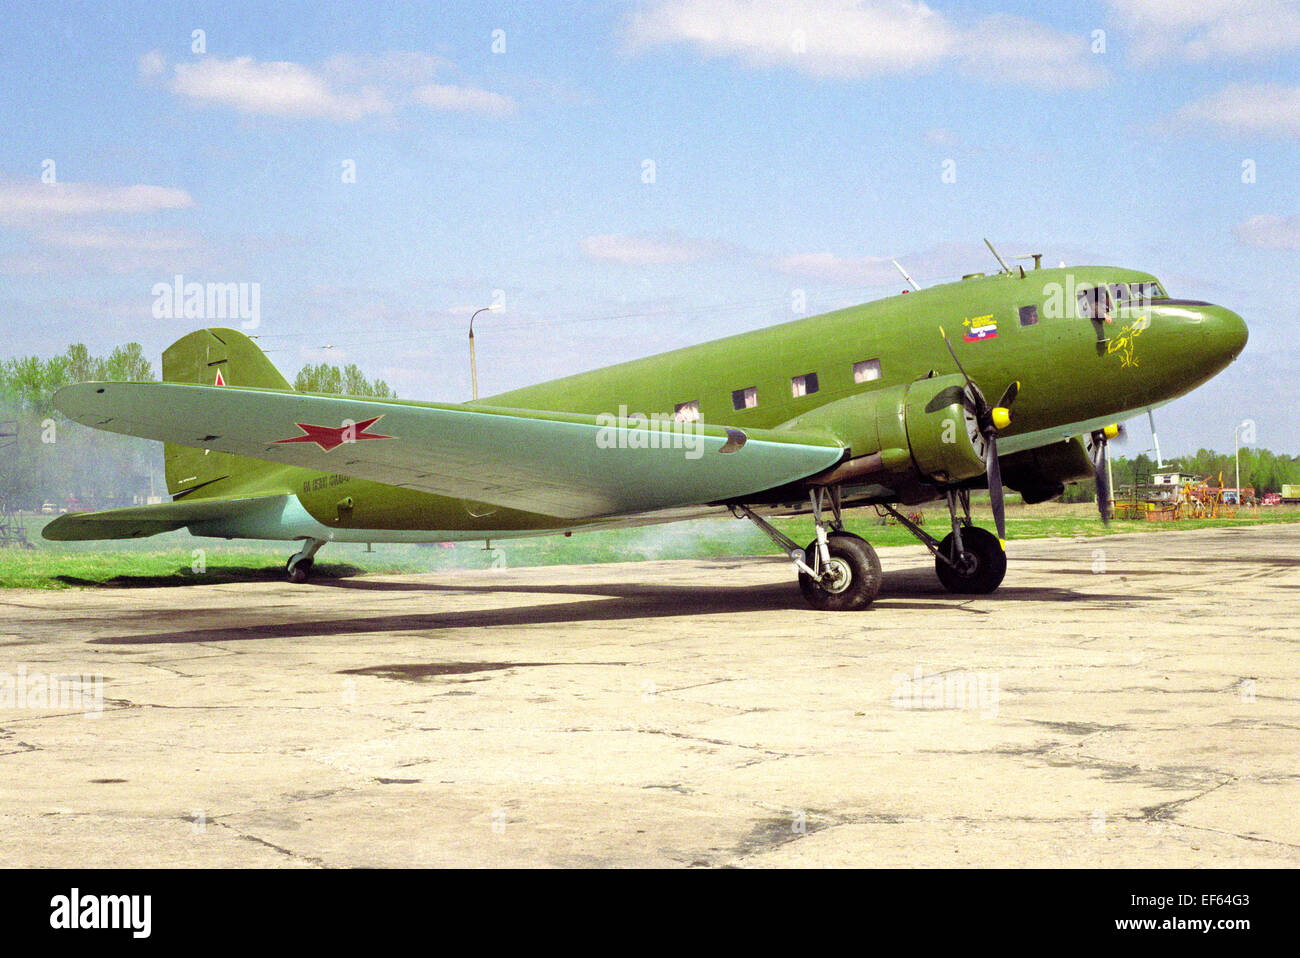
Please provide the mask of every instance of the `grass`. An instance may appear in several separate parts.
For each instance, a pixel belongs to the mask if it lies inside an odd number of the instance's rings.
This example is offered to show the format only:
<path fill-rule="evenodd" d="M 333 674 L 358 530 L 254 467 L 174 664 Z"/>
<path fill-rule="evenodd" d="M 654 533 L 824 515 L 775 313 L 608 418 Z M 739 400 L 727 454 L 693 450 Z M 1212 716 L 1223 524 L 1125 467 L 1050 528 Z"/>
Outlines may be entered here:
<path fill-rule="evenodd" d="M 632 529 L 600 530 L 563 537 L 496 540 L 488 552 L 481 542 L 434 545 L 375 544 L 370 552 L 361 544 L 329 543 L 319 554 L 313 575 L 340 577 L 370 574 L 405 574 L 457 569 L 485 569 L 497 564 L 515 567 L 674 559 L 775 555 L 775 548 L 751 523 L 729 519 L 711 519 Z M 282 580 L 285 560 L 297 546 L 289 543 L 236 542 L 195 538 L 183 532 L 118 542 L 52 543 L 39 538 L 39 530 L 49 517 L 31 517 L 26 524 L 35 549 L 0 549 L 0 588 L 157 587 L 201 583 Z M 1128 532 L 1172 532 L 1200 528 L 1300 521 L 1300 509 L 1280 508 L 1260 509 L 1258 517 L 1171 522 L 1117 521 L 1103 527 L 1090 505 L 1045 504 L 1037 507 L 1008 506 L 1008 534 L 1011 539 L 1100 536 Z M 916 544 L 916 540 L 900 525 L 881 525 L 871 509 L 846 513 L 847 527 L 879 547 Z M 800 543 L 812 540 L 811 518 L 776 519 L 773 524 Z M 940 539 L 948 530 L 945 510 L 926 509 L 926 529 Z M 975 509 L 976 524 L 992 527 L 986 511 Z"/>

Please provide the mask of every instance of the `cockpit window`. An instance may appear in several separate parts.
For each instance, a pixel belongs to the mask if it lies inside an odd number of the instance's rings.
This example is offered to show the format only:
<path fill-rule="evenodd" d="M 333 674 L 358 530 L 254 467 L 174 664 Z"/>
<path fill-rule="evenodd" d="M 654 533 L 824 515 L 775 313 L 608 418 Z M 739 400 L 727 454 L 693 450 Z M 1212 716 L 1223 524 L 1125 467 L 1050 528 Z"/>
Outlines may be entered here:
<path fill-rule="evenodd" d="M 1155 282 L 1130 284 L 1132 297 L 1135 302 L 1142 303 L 1148 302 L 1154 299 L 1167 298 L 1167 295 L 1159 284 Z"/>
<path fill-rule="evenodd" d="M 1083 288 L 1078 291 L 1077 296 L 1080 317 L 1100 321 L 1108 319 L 1111 306 L 1110 295 L 1104 286 Z"/>

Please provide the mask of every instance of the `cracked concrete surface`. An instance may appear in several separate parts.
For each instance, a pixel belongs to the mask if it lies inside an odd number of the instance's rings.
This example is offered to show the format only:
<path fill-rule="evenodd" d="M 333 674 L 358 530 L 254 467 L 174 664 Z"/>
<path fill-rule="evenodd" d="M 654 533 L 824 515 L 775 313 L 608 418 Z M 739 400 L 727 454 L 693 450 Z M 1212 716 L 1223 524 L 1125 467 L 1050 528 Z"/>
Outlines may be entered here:
<path fill-rule="evenodd" d="M 103 675 L 104 710 L 91 718 L 72 707 L 0 707 L 0 864 L 7 866 L 722 866 L 1243 866 L 1300 864 L 1300 627 L 1300 526 L 1277 526 L 1011 543 L 1006 585 L 994 597 L 954 597 L 941 590 L 920 547 L 881 550 L 887 580 L 875 608 L 863 614 L 817 613 L 804 607 L 787 565 L 778 559 L 642 563 L 322 581 L 0 593 L 0 673 Z"/>

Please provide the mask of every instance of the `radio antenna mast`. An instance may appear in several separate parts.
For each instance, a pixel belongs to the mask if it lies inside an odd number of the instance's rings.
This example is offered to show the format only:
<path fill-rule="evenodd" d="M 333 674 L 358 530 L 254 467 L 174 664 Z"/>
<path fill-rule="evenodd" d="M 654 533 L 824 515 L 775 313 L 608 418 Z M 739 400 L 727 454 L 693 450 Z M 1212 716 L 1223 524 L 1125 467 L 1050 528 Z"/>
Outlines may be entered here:
<path fill-rule="evenodd" d="M 896 259 L 890 260 L 896 268 L 915 291 L 920 291 L 920 287 L 907 272 L 901 264 Z"/>
<path fill-rule="evenodd" d="M 988 238 L 984 238 L 984 242 L 1001 266 L 1001 271 L 1009 274 L 1011 271 L 1007 264 L 997 252 L 991 243 Z"/>

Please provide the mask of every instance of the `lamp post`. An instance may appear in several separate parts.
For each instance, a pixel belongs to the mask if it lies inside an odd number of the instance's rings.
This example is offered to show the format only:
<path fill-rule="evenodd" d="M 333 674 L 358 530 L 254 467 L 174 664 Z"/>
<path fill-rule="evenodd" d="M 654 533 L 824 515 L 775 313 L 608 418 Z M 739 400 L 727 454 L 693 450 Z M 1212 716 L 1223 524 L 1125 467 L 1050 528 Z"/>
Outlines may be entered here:
<path fill-rule="evenodd" d="M 1239 447 L 1240 432 L 1242 427 L 1247 424 L 1243 422 L 1234 428 L 1234 451 L 1235 469 L 1236 501 L 1235 505 L 1239 507 L 1242 505 L 1242 492 L 1240 482 Z"/>
<path fill-rule="evenodd" d="M 471 316 L 468 335 L 472 382 L 473 400 L 478 400 L 478 394 L 473 323 L 476 316 L 485 311 L 494 311 L 501 308 L 501 304 L 494 304 L 476 310 Z"/>

